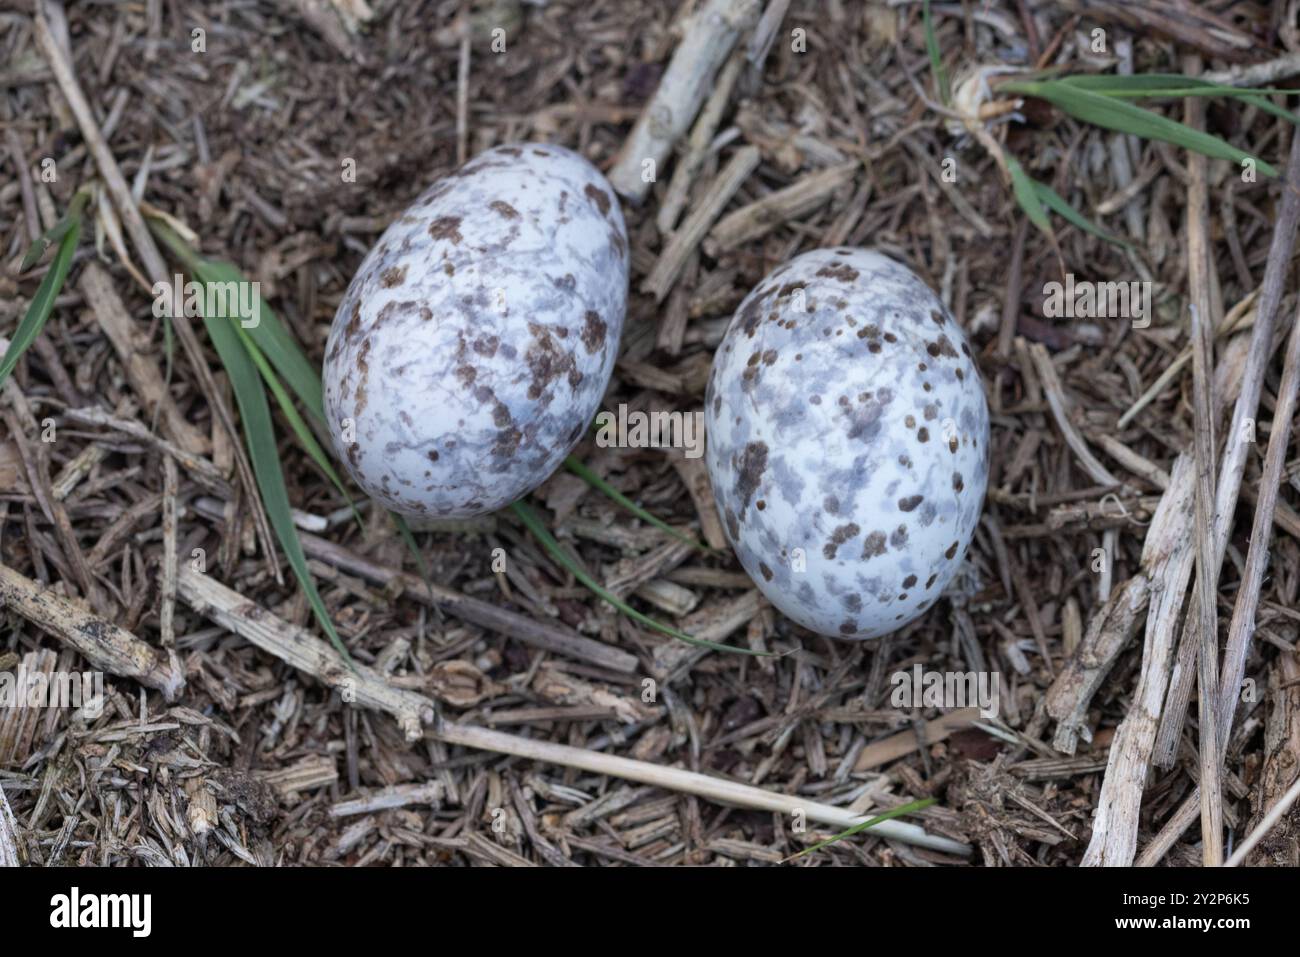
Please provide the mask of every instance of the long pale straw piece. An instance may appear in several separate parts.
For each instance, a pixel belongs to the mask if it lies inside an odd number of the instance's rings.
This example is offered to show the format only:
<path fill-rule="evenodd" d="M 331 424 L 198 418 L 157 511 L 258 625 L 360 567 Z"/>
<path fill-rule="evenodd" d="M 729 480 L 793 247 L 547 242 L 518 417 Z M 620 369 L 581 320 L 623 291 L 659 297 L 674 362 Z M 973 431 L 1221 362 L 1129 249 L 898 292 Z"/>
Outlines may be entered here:
<path fill-rule="evenodd" d="M 433 721 L 433 701 L 415 692 L 392 687 L 379 672 L 359 664 L 353 671 L 331 645 L 248 600 L 211 577 L 182 564 L 178 580 L 178 597 L 199 613 L 340 692 L 355 704 L 394 715 L 409 739 L 418 738 L 421 732 L 429 739 L 566 766 L 695 795 L 734 806 L 803 816 L 810 821 L 846 829 L 870 818 L 839 807 L 777 793 L 724 779 L 584 749 L 524 738 L 475 726 Z M 893 840 L 963 857 L 971 856 L 972 850 L 966 843 L 928 833 L 918 825 L 891 819 L 874 825 L 871 833 Z"/>
<path fill-rule="evenodd" d="M 847 829 L 870 818 L 843 808 L 793 797 L 724 779 L 574 747 L 523 738 L 474 726 L 445 723 L 427 735 L 447 743 L 487 750 L 603 774 L 701 797 L 724 804 L 791 815 L 803 814 L 808 820 Z M 883 837 L 960 856 L 969 856 L 972 848 L 960 842 L 928 833 L 917 825 L 890 819 L 874 825 L 870 831 Z"/>

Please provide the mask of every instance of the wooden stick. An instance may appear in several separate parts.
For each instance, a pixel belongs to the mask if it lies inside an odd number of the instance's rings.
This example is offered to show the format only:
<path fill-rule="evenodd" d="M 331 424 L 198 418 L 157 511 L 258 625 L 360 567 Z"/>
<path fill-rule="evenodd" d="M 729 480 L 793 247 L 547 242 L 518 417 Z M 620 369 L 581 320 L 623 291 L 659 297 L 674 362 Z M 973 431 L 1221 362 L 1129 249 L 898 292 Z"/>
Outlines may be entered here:
<path fill-rule="evenodd" d="M 692 123 L 714 82 L 715 75 L 730 53 L 741 33 L 757 20 L 759 8 L 758 0 L 708 0 L 707 5 L 682 28 L 682 39 L 674 53 L 655 93 L 647 103 L 627 139 L 609 176 L 611 185 L 632 203 L 639 204 L 646 196 L 654 180 L 642 176 L 648 161 L 655 171 L 666 161 L 674 145 Z"/>
<path fill-rule="evenodd" d="M 1057 425 L 1080 465 L 1093 481 L 1102 485 L 1122 485 L 1121 481 L 1110 473 L 1095 457 L 1069 418 L 1066 408 L 1067 398 L 1054 365 L 1045 347 L 1040 343 L 1032 343 L 1030 347 L 1030 355 Z"/>
<path fill-rule="evenodd" d="M 772 193 L 729 214 L 717 223 L 704 244 L 705 252 L 714 257 L 739 245 L 762 235 L 787 221 L 808 213 L 827 202 L 835 191 L 851 181 L 860 164 L 854 160 L 813 173 L 780 190 Z"/>
<path fill-rule="evenodd" d="M 169 437 L 188 452 L 195 455 L 206 455 L 208 443 L 201 433 L 184 418 L 172 399 L 156 363 L 137 347 L 130 317 L 109 276 L 97 262 L 90 260 L 83 269 L 79 281 L 82 293 L 118 357 L 128 381 L 148 412 L 161 411 L 165 431 Z"/>
<path fill-rule="evenodd" d="M 1240 865 L 1263 838 L 1291 808 L 1300 797 L 1300 776 L 1298 776 L 1285 794 L 1269 811 L 1265 818 L 1235 851 L 1225 865 L 1233 868 Z"/>
<path fill-rule="evenodd" d="M 20 867 L 21 863 L 17 842 L 17 822 L 8 803 L 2 787 L 0 787 L 0 867 Z"/>
<path fill-rule="evenodd" d="M 1273 417 L 1273 422 L 1259 484 L 1259 500 L 1254 514 L 1245 565 L 1238 588 L 1225 649 L 1218 701 L 1218 759 L 1223 760 L 1254 630 L 1261 589 L 1268 565 L 1274 508 L 1280 488 L 1300 386 L 1300 311 L 1298 311 L 1292 329 Z"/>
<path fill-rule="evenodd" d="M 72 601 L 0 563 L 0 606 L 9 607 L 31 622 L 74 648 L 96 669 L 133 679 L 148 687 L 159 690 L 168 702 L 176 700 L 184 685 L 184 673 L 174 652 L 163 653 L 116 625 L 91 613 Z"/>
<path fill-rule="evenodd" d="M 1260 825 L 1271 808 L 1284 798 L 1287 790 L 1297 777 L 1300 766 L 1300 653 L 1283 653 L 1277 655 L 1267 681 L 1267 704 L 1262 745 L 1264 756 L 1253 787 L 1251 824 L 1242 830 L 1248 833 Z M 1272 846 L 1256 854 L 1252 863 L 1279 864 L 1295 860 L 1297 837 L 1294 827 L 1288 840 L 1271 842 Z M 1293 627 L 1288 634 L 1293 637 L 1296 633 Z"/>
<path fill-rule="evenodd" d="M 1174 845 L 1184 832 L 1200 815 L 1199 788 L 1195 788 L 1153 840 L 1145 847 L 1133 864 L 1137 867 L 1154 867 Z"/>
<path fill-rule="evenodd" d="M 1188 531 L 1194 506 L 1194 462 L 1185 452 L 1177 457 L 1171 470 L 1170 483 L 1150 524 L 1143 547 L 1141 575 L 1152 585 L 1146 625 L 1141 671 L 1128 713 L 1117 728 L 1108 753 L 1107 767 L 1094 815 L 1092 838 L 1082 860 L 1083 866 L 1130 866 L 1135 852 L 1141 801 L 1177 636 L 1175 632 L 1193 562 Z"/>
<path fill-rule="evenodd" d="M 55 38 L 44 16 L 38 11 L 34 18 L 34 36 L 76 120 L 109 194 L 150 278 L 155 282 L 171 282 L 172 278 L 115 159 L 96 122 L 93 113 L 73 71 L 71 63 Z M 242 486 L 252 505 L 253 520 L 261 538 L 266 560 L 279 579 L 279 570 L 274 561 L 275 546 L 258 487 L 231 412 L 218 390 L 198 339 L 187 316 L 182 309 L 180 314 L 171 317 L 174 328 L 196 373 L 200 387 L 215 415 L 231 438 L 234 455 Z"/>
<path fill-rule="evenodd" d="M 35 194 L 32 185 L 31 169 L 28 165 L 21 143 L 16 131 L 12 126 L 5 130 L 5 140 L 13 162 L 20 193 L 25 225 L 29 241 L 33 242 L 40 238 L 42 231 Z"/>
<path fill-rule="evenodd" d="M 173 647 L 175 642 L 174 614 L 178 568 L 177 500 L 178 488 L 178 471 L 174 458 L 164 455 L 162 513 L 163 548 L 160 605 L 160 642 L 165 647 Z"/>
<path fill-rule="evenodd" d="M 1104 432 L 1093 436 L 1095 441 L 1110 457 L 1132 473 L 1144 479 L 1162 490 L 1168 488 L 1170 475 L 1157 465 L 1139 454 L 1115 437 Z"/>
<path fill-rule="evenodd" d="M 997 340 L 998 344 L 997 355 L 1004 360 L 1010 357 L 1016 337 L 1018 322 L 1022 306 L 1023 276 L 1023 260 L 1029 222 L 1027 217 L 1021 218 L 1012 242 L 1011 257 L 1007 275 L 1007 290 L 1003 305 Z"/>
<path fill-rule="evenodd" d="M 854 772 L 864 772 L 947 739 L 954 732 L 968 728 L 980 718 L 979 710 L 975 708 L 964 708 L 945 713 L 921 725 L 919 729 L 908 729 L 868 745 L 859 755 L 854 765 Z"/>
<path fill-rule="evenodd" d="M 769 0 L 767 5 L 755 28 L 745 51 L 746 58 L 755 70 L 760 70 L 773 44 L 790 5 L 790 0 Z"/>
<path fill-rule="evenodd" d="M 65 410 L 64 415 L 74 421 L 113 429 L 156 448 L 165 455 L 172 458 L 188 472 L 197 483 L 223 497 L 231 497 L 233 493 L 221 470 L 210 460 L 187 452 L 182 448 L 155 435 L 138 421 L 112 414 L 97 406 L 87 406 L 82 408 Z"/>
<path fill-rule="evenodd" d="M 571 630 L 552 623 L 540 622 L 440 585 L 425 582 L 417 576 L 382 565 L 320 537 L 300 531 L 299 537 L 307 555 L 328 565 L 386 587 L 397 587 L 403 596 L 441 610 L 471 623 L 564 656 L 588 661 L 599 666 L 624 673 L 631 673 L 640 666 L 636 657 L 620 649 L 586 638 Z M 223 506 L 210 499 L 200 499 L 193 504 L 196 510 L 214 520 L 220 520 Z"/>
<path fill-rule="evenodd" d="M 1117 730 L 1094 822 L 1093 838 L 1084 859 L 1085 865 L 1130 863 L 1135 850 L 1137 818 L 1144 783 L 1155 741 L 1145 741 L 1146 722 L 1172 710 L 1149 701 L 1158 686 L 1162 696 L 1179 682 L 1179 671 L 1169 681 L 1164 632 L 1177 615 L 1190 566 L 1181 559 L 1168 563 L 1160 576 L 1165 587 L 1149 618 L 1142 676 L 1131 712 Z M 1294 136 L 1284 184 L 1282 209 L 1273 237 L 1244 370 L 1236 380 L 1241 384 L 1225 444 L 1216 498 L 1216 550 L 1220 565 L 1233 518 L 1249 445 L 1244 439 L 1247 421 L 1254 419 L 1272 346 L 1274 321 L 1285 283 L 1300 210 L 1300 136 Z M 1196 789 L 1139 859 L 1144 865 L 1157 862 L 1196 815 L 1200 788 Z M 1221 670 L 1219 709 L 1216 719 L 1219 741 L 1226 742 L 1232 721 L 1224 716 L 1224 693 L 1237 686 L 1241 678 L 1231 679 L 1226 663 Z M 1175 464 L 1167 499 L 1188 493 L 1179 483 L 1181 455 Z M 1270 499 L 1276 503 L 1276 479 Z M 1152 538 L 1150 530 L 1143 560 Z M 1199 641 L 1189 647 L 1199 649 Z"/>
<path fill-rule="evenodd" d="M 1148 405 L 1153 401 L 1176 379 L 1192 358 L 1192 351 L 1189 345 L 1168 365 L 1155 381 L 1117 420 L 1116 429 L 1121 431 Z M 1259 296 L 1259 289 L 1250 292 L 1225 315 L 1223 322 L 1216 331 L 1216 337 L 1221 338 L 1232 335 L 1253 325 L 1255 304 Z"/>
<path fill-rule="evenodd" d="M 1075 754 L 1078 736 L 1087 731 L 1086 716 L 1093 696 L 1105 679 L 1120 653 L 1129 643 L 1136 631 L 1148 602 L 1151 584 L 1146 576 L 1136 575 L 1112 592 L 1102 609 L 1091 618 L 1083 640 L 1048 690 L 1045 701 L 1048 715 L 1059 723 L 1052 747 L 1067 754 Z"/>
<path fill-rule="evenodd" d="M 391 786 L 358 798 L 337 802 L 330 807 L 330 816 L 336 818 L 373 813 L 384 810 L 415 805 L 436 805 L 442 801 L 446 789 L 441 781 L 430 781 Z"/>
<path fill-rule="evenodd" d="M 1216 498 L 1214 532 L 1214 566 L 1216 578 L 1223 561 L 1235 516 L 1248 454 L 1255 444 L 1246 438 L 1255 431 L 1248 425 L 1256 418 L 1265 375 L 1272 356 L 1277 317 L 1300 217 L 1300 136 L 1294 136 L 1283 191 L 1282 207 L 1272 239 L 1250 342 L 1231 421 L 1225 437 Z M 1199 642 L 1193 639 L 1191 620 L 1185 626 L 1156 743 L 1155 761 L 1164 767 L 1173 765 L 1186 715 Z"/>
<path fill-rule="evenodd" d="M 335 648 L 306 631 L 279 618 L 210 577 L 184 563 L 178 573 L 178 595 L 195 611 L 293 666 L 312 675 L 329 687 L 339 690 L 346 702 L 389 713 L 395 717 L 409 741 L 420 737 L 422 725 L 433 720 L 434 710 L 432 701 L 416 693 L 391 687 L 378 672 L 359 664 L 352 669 Z"/>
<path fill-rule="evenodd" d="M 846 829 L 870 818 L 844 808 L 789 796 L 716 777 L 583 749 L 523 738 L 474 726 L 443 723 L 427 736 L 444 742 L 526 758 L 611 776 L 701 797 L 728 805 L 793 815 L 803 813 L 809 820 Z M 928 833 L 918 825 L 892 820 L 876 824 L 870 831 L 886 838 L 964 857 L 970 855 L 972 848 L 961 842 Z"/>
<path fill-rule="evenodd" d="M 39 435 L 40 429 L 15 379 L 9 377 L 1 391 L 14 410 L 0 415 L 9 430 L 10 438 L 22 461 L 28 486 L 42 513 L 54 528 L 56 538 L 70 569 L 72 579 L 91 608 L 107 614 L 109 609 L 75 533 L 65 504 L 54 496 L 49 476 L 49 452 L 47 443 L 29 441 L 28 436 Z M 0 336 L 0 350 L 7 349 L 8 341 Z"/>
<path fill-rule="evenodd" d="M 1195 494 L 1196 539 L 1194 604 L 1188 617 L 1200 635 L 1198 661 L 1201 810 L 1203 865 L 1215 867 L 1223 862 L 1223 810 L 1213 695 L 1218 687 L 1217 636 L 1217 590 L 1218 566 L 1214 554 L 1214 514 L 1215 500 L 1213 466 L 1216 446 L 1211 377 L 1213 362 L 1211 275 L 1208 238 L 1208 189 L 1206 177 L 1207 160 L 1201 153 L 1188 153 L 1187 253 L 1191 308 L 1191 340 L 1193 351 L 1193 424 L 1196 473 Z M 1192 96 L 1186 100 L 1185 121 L 1191 128 L 1201 128 L 1204 118 L 1204 100 Z M 1190 73 L 1200 72 L 1199 57 L 1191 57 Z"/>
<path fill-rule="evenodd" d="M 1213 83 L 1241 87 L 1269 87 L 1281 80 L 1288 79 L 1300 73 L 1300 52 L 1289 52 L 1271 60 L 1247 66 L 1235 66 L 1223 71 L 1212 72 L 1204 74 L 1204 79 Z"/>
<path fill-rule="evenodd" d="M 744 63 L 743 57 L 737 50 L 721 70 L 711 93 L 692 129 L 684 153 L 675 165 L 667 191 L 659 205 L 656 224 L 661 234 L 666 235 L 672 232 L 678 217 L 688 201 L 691 187 L 709 152 L 709 148 L 723 113 L 727 106 Z"/>
<path fill-rule="evenodd" d="M 757 147 L 745 146 L 738 150 L 716 177 L 697 207 L 668 241 L 652 271 L 640 286 L 642 291 L 654 294 L 657 302 L 661 302 L 676 281 L 691 254 L 699 244 L 714 221 L 759 163 L 761 155 Z"/>
<path fill-rule="evenodd" d="M 395 715 L 408 739 L 419 738 L 422 726 L 435 721 L 433 702 L 420 694 L 389 686 L 381 674 L 362 665 L 351 671 L 333 646 L 288 623 L 211 578 L 184 566 L 179 577 L 179 595 L 197 611 L 327 685 L 339 689 L 350 702 Z M 561 765 L 692 794 L 735 806 L 792 814 L 802 812 L 809 820 L 847 828 L 868 818 L 843 808 L 788 796 L 724 779 L 587 750 L 523 738 L 470 725 L 439 722 L 423 731 L 428 739 Z M 963 842 L 925 832 L 920 826 L 895 820 L 879 823 L 873 830 L 883 837 L 960 856 L 970 856 L 971 848 Z"/>
<path fill-rule="evenodd" d="M 1200 51 L 1211 57 L 1234 61 L 1249 60 L 1258 42 L 1219 13 L 1210 9 L 1208 4 L 1192 4 L 1176 0 L 1146 0 L 1136 3 L 1126 0 L 1057 0 L 1056 7 L 1087 18 L 1092 22 L 1121 24 L 1140 35 L 1170 38 L 1183 45 Z"/>

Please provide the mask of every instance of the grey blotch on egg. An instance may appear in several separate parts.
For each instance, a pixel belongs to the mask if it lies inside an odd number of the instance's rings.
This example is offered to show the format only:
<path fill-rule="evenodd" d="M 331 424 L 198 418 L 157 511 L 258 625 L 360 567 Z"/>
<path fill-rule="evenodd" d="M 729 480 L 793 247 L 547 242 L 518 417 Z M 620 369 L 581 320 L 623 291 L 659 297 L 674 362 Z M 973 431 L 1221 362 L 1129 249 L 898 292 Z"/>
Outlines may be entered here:
<path fill-rule="evenodd" d="M 626 308 L 629 256 L 626 229 L 615 193 L 600 172 L 577 153 L 546 143 L 520 143 L 491 148 L 430 187 L 385 232 L 361 264 L 339 306 L 327 341 L 323 377 L 325 415 L 335 451 L 357 483 L 384 506 L 409 516 L 470 517 L 502 508 L 537 487 L 559 466 L 595 414 L 613 371 Z"/>
<path fill-rule="evenodd" d="M 793 621 L 823 635 L 855 639 L 876 638 L 902 627 L 931 608 L 960 565 L 980 516 L 988 478 L 989 416 L 983 388 L 964 333 L 932 290 L 906 267 L 875 251 L 832 247 L 802 254 L 773 272 L 743 300 L 715 354 L 706 396 L 707 465 L 724 530 L 747 573 L 770 601 Z"/>

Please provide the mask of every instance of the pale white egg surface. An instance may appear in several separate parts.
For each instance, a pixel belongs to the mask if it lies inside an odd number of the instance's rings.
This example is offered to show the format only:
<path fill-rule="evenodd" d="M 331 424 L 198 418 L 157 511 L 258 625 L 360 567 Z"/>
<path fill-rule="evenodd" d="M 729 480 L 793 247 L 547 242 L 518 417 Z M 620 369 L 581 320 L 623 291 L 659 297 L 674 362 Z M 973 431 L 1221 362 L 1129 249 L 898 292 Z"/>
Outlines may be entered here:
<path fill-rule="evenodd" d="M 858 639 L 878 637 L 900 628 L 930 609 L 961 563 L 980 516 L 988 478 L 989 418 L 984 392 L 964 334 L 932 290 L 908 268 L 875 251 L 833 247 L 802 254 L 773 272 L 742 301 L 715 356 L 706 395 L 707 465 L 725 531 L 744 568 L 764 594 L 786 617 L 821 634 Z"/>
<path fill-rule="evenodd" d="M 325 409 L 334 449 L 358 484 L 386 507 L 411 516 L 470 517 L 503 507 L 535 488 L 557 468 L 594 416 L 613 372 L 626 306 L 629 261 L 626 229 L 614 191 L 597 169 L 576 153 L 550 144 L 521 143 L 492 148 L 433 185 L 385 231 L 356 273 L 336 313 L 326 347 L 323 380 Z"/>

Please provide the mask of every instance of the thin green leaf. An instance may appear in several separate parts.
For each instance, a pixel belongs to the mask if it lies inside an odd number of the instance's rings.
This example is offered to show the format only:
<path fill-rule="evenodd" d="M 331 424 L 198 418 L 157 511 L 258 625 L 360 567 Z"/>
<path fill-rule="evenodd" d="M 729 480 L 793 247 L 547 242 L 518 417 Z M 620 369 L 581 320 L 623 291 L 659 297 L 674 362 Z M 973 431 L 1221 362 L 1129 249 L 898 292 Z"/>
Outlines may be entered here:
<path fill-rule="evenodd" d="M 238 333 L 232 317 L 209 315 L 205 311 L 203 321 L 228 375 L 237 401 L 251 463 L 268 519 L 322 629 L 350 667 L 354 667 L 350 655 L 338 634 L 311 576 L 292 516 L 290 503 L 280 463 L 270 409 L 258 370 Z"/>
<path fill-rule="evenodd" d="M 231 320 L 231 324 L 279 405 L 291 427 L 308 454 L 344 498 L 360 527 L 362 518 L 339 476 L 310 428 L 298 412 L 292 400 L 260 349 L 237 320 Z"/>
<path fill-rule="evenodd" d="M 258 293 L 255 301 L 256 317 L 241 317 L 244 323 L 255 318 L 256 322 L 243 327 L 318 425 L 324 426 L 323 398 L 319 374 L 289 330 Z M 249 282 L 236 267 L 229 263 L 205 258 L 192 248 L 166 224 L 156 219 L 149 219 L 150 227 L 190 270 L 199 282 L 220 284 L 227 290 L 230 283 L 244 284 Z"/>
<path fill-rule="evenodd" d="M 948 79 L 941 57 L 941 51 L 933 21 L 930 0 L 924 0 L 922 11 L 923 26 L 927 51 L 940 100 L 945 107 L 951 104 L 951 96 Z"/>
<path fill-rule="evenodd" d="M 323 395 L 319 374 L 287 327 L 260 296 L 256 293 L 255 306 L 257 312 L 254 317 L 245 317 L 240 325 L 264 353 L 307 410 L 320 424 L 324 424 Z M 226 262 L 205 259 L 199 271 L 204 282 L 245 284 L 249 282 L 237 268 Z M 243 325 L 250 320 L 256 320 L 250 325 Z"/>
<path fill-rule="evenodd" d="M 719 651 L 757 656 L 772 656 L 770 653 L 698 639 L 646 616 L 600 585 L 560 546 L 540 519 L 524 501 L 520 500 L 510 506 L 523 524 L 538 540 L 549 554 L 587 588 L 630 618 L 658 632 L 691 644 Z"/>
<path fill-rule="evenodd" d="M 25 272 L 36 264 L 50 247 L 59 241 L 74 226 L 74 221 L 70 218 L 65 218 L 32 242 L 19 267 L 19 273 Z"/>
<path fill-rule="evenodd" d="M 1189 127 L 1177 121 L 1122 100 L 1058 80 L 1042 81 L 1015 81 L 1003 85 L 1001 89 L 1048 100 L 1076 119 L 1097 126 L 1119 132 L 1162 141 L 1218 159 L 1225 159 L 1238 163 L 1248 159 L 1254 162 L 1259 171 L 1270 177 L 1276 177 L 1279 173 L 1274 167 L 1258 157 L 1237 148 L 1218 137 Z"/>
<path fill-rule="evenodd" d="M 812 853 L 876 825 L 882 822 L 932 806 L 938 802 L 933 798 L 927 798 L 894 808 L 868 820 L 856 825 L 833 837 L 818 843 L 790 857 L 785 859 L 784 863 Z"/>
<path fill-rule="evenodd" d="M 14 332 L 9 346 L 0 362 L 0 386 L 4 383 L 24 353 L 40 333 L 52 312 L 54 303 L 66 280 L 81 234 L 81 218 L 78 212 L 62 235 L 57 252 L 31 301 L 27 310 Z"/>
<path fill-rule="evenodd" d="M 1039 194 L 1034 180 L 1028 175 L 1015 157 L 1007 153 L 1005 155 L 1007 166 L 1011 176 L 1014 196 L 1032 223 L 1045 234 L 1054 238 L 1054 234 L 1042 199 Z"/>
<path fill-rule="evenodd" d="M 1120 74 L 1080 74 L 1058 77 L 1053 81 L 1109 95 L 1147 95 L 1149 91 L 1178 87 L 1212 87 L 1219 86 L 1202 79 L 1174 73 L 1141 73 L 1128 75 Z"/>
<path fill-rule="evenodd" d="M 1300 90 L 1292 89 L 1252 87 L 1239 87 L 1213 82 L 1202 78 L 1180 74 L 1159 73 L 1128 74 L 1079 74 L 1055 78 L 1059 82 L 1108 95 L 1125 96 L 1153 96 L 1164 95 L 1166 90 L 1194 90 L 1173 95 L 1204 95 L 1214 93 L 1225 95 L 1247 94 L 1252 95 L 1300 95 Z"/>
<path fill-rule="evenodd" d="M 90 190 L 84 187 L 73 196 L 67 214 L 52 227 L 31 243 L 19 267 L 19 273 L 25 272 L 37 263 L 48 249 L 60 241 L 74 226 L 80 229 L 82 222 L 82 213 L 90 198 Z"/>
<path fill-rule="evenodd" d="M 1134 248 L 1132 243 L 1094 224 L 1073 207 L 1048 184 L 1037 180 L 1031 180 L 1038 197 L 1043 204 L 1060 215 L 1073 225 L 1108 242 L 1123 247 Z"/>
<path fill-rule="evenodd" d="M 564 460 L 565 467 L 637 517 L 672 536 L 708 554 L 712 554 L 714 550 L 690 537 L 655 516 L 629 499 L 611 485 L 604 479 L 571 455 Z"/>
<path fill-rule="evenodd" d="M 1254 106 L 1269 114 L 1300 126 L 1300 117 L 1266 98 L 1273 95 L 1297 95 L 1300 91 L 1268 88 L 1251 88 L 1235 87 L 1177 74 L 1141 74 L 1129 76 L 1108 74 L 1089 74 L 1059 78 L 1060 82 L 1113 97 L 1124 97 L 1162 99 L 1177 99 L 1190 96 L 1213 97 L 1231 97 Z"/>

